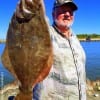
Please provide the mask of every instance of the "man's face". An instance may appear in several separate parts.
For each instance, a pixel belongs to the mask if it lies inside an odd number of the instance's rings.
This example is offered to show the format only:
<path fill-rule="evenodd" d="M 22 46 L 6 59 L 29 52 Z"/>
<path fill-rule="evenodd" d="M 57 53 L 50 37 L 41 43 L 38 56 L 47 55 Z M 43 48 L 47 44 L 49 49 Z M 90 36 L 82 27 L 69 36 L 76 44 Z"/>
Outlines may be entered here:
<path fill-rule="evenodd" d="M 65 27 L 68 28 L 72 25 L 74 17 L 73 14 L 73 9 L 72 11 L 71 7 L 66 7 L 68 6 L 65 5 L 55 8 L 55 11 L 53 13 L 53 17 L 55 22 L 57 26 L 61 27 Z"/>

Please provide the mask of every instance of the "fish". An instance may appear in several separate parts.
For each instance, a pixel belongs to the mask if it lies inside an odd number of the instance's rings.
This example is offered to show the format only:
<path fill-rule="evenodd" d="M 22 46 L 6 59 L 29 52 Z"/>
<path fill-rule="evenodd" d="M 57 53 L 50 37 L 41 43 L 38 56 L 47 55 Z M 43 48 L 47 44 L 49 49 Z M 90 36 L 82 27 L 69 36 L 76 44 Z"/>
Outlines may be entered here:
<path fill-rule="evenodd" d="M 46 19 L 45 9 L 43 0 L 20 0 L 13 15 L 12 16 L 11 21 L 8 28 L 6 40 L 6 45 L 4 51 L 2 55 L 2 61 L 4 65 L 4 67 L 8 69 L 12 74 L 14 76 L 18 83 L 20 92 L 19 93 L 15 98 L 15 100 L 32 100 L 32 90 L 37 83 L 43 81 L 48 75 L 52 66 L 53 60 L 52 45 L 50 37 L 49 27 L 48 23 Z"/>

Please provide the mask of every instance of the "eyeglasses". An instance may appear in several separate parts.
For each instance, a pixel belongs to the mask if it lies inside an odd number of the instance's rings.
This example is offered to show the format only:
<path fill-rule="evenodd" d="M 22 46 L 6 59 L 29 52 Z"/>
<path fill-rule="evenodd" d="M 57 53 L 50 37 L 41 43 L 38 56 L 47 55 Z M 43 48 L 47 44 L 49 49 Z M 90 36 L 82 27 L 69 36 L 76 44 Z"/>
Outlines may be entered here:
<path fill-rule="evenodd" d="M 58 15 L 63 14 L 70 14 L 68 15 L 73 16 L 73 12 L 75 12 L 69 7 L 65 8 L 67 7 L 58 7 L 54 9 L 56 10 L 55 11 Z"/>

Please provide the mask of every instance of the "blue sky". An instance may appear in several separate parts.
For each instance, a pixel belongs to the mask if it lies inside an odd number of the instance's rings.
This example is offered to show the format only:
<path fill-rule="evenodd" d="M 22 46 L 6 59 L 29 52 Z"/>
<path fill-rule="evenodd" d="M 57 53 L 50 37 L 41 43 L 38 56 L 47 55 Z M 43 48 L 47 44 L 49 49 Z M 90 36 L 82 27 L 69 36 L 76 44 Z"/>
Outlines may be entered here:
<path fill-rule="evenodd" d="M 74 0 L 77 5 L 79 9 L 75 12 L 75 18 L 74 22 L 73 27 L 72 27 L 75 33 L 77 34 L 84 33 L 84 34 L 86 33 L 91 34 L 93 33 L 100 34 L 100 0 Z M 11 20 L 12 15 L 15 10 L 17 3 L 20 0 L 1 0 L 0 3 L 1 4 L 0 7 L 0 39 L 5 39 L 6 37 L 7 32 L 10 20 Z M 50 23 L 51 25 L 52 23 L 52 9 L 54 1 L 55 0 L 44 0 L 45 4 L 46 11 L 46 15 L 49 17 Z"/>

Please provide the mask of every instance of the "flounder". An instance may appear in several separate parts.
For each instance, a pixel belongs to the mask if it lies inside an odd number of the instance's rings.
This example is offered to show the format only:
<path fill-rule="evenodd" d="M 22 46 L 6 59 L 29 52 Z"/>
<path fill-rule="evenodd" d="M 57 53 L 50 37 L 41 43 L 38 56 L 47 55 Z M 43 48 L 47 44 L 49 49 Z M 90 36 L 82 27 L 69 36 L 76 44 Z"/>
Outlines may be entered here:
<path fill-rule="evenodd" d="M 52 46 L 51 42 L 50 37 L 48 26 L 45 15 L 44 5 L 43 4 L 43 0 L 20 0 L 20 1 L 17 6 L 16 10 L 13 15 L 8 29 L 6 41 L 6 46 L 4 52 L 2 56 L 2 61 L 5 67 L 14 75 L 17 80 L 19 80 L 20 84 L 19 86 L 20 92 L 15 98 L 15 100 L 32 100 L 32 89 L 35 85 L 38 82 L 42 81 L 48 74 L 52 65 L 52 58 L 53 60 L 52 53 Z"/>

